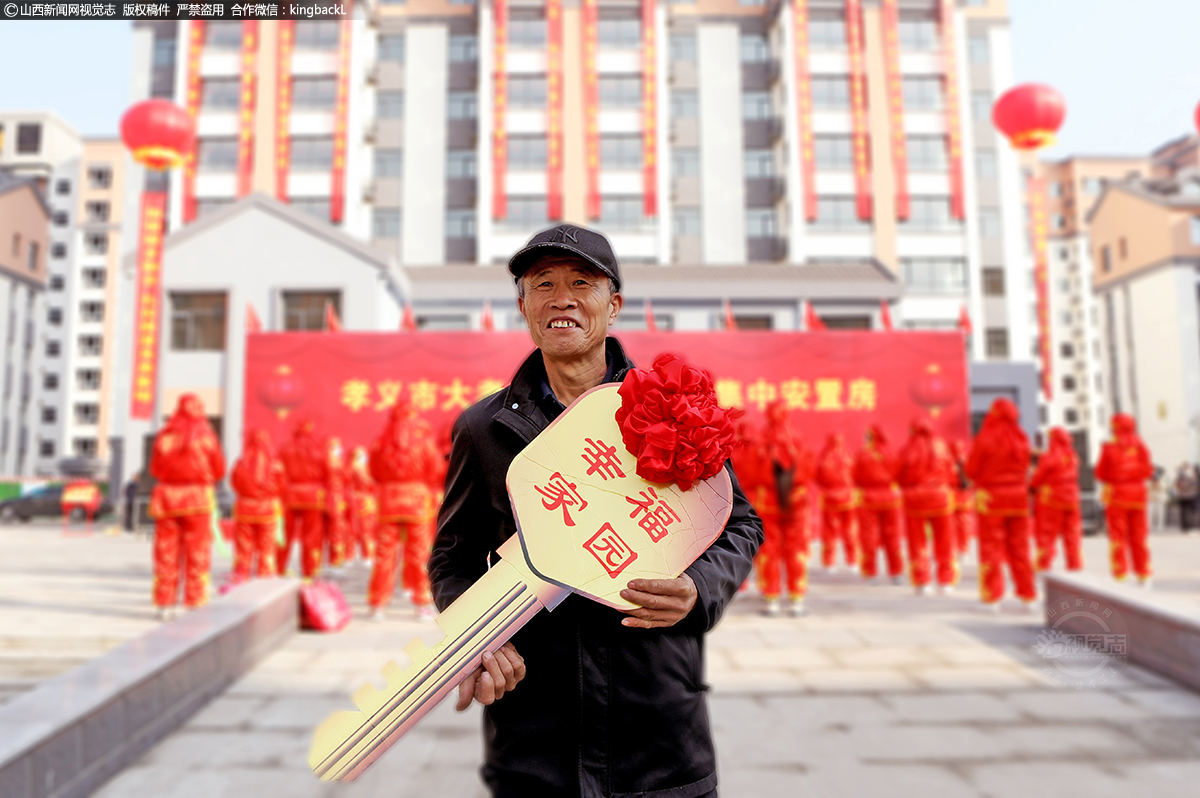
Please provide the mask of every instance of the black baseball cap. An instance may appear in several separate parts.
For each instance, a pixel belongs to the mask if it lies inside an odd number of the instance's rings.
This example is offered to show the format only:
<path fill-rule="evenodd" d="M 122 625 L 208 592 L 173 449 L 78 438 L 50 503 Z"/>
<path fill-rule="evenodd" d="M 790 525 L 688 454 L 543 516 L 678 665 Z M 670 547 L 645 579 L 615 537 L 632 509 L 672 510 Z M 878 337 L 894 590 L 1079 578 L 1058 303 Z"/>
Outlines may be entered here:
<path fill-rule="evenodd" d="M 561 250 L 580 257 L 612 279 L 619 291 L 621 286 L 619 266 L 611 245 L 605 236 L 595 230 L 568 224 L 562 224 L 540 232 L 533 236 L 527 244 L 510 259 L 508 266 L 510 273 L 518 280 L 542 257 L 555 254 L 554 250 Z"/>

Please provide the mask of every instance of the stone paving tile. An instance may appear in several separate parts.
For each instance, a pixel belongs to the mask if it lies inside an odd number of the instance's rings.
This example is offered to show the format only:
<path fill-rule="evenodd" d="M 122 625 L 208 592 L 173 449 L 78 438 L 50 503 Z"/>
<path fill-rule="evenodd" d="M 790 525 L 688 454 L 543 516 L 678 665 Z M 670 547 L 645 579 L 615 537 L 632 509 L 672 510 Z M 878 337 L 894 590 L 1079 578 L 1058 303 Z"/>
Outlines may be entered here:
<path fill-rule="evenodd" d="M 306 729 L 295 731 L 275 731 L 259 729 L 251 733 L 227 733 L 223 731 L 193 731 L 185 727 L 182 731 L 173 734 L 149 752 L 142 760 L 145 764 L 188 768 L 271 767 L 289 770 L 288 763 L 306 761 L 310 731 Z"/>
<path fill-rule="evenodd" d="M 225 695 L 200 710 L 189 723 L 197 729 L 218 728 L 231 729 L 251 724 L 269 704 L 271 700 L 264 696 Z"/>
<path fill-rule="evenodd" d="M 1008 699 L 1025 712 L 1036 718 L 1053 721 L 1071 721 L 1092 720 L 1112 722 L 1119 722 L 1145 718 L 1148 714 L 1145 710 L 1132 706 L 1109 694 L 1097 691 L 1059 692 L 1036 691 L 1010 693 Z"/>
<path fill-rule="evenodd" d="M 1018 768 L 1008 763 L 973 766 L 965 767 L 966 776 L 977 789 L 990 798 L 1084 798 L 1128 798 L 1132 796 L 1145 796 L 1158 798 L 1157 785 L 1139 784 L 1113 774 L 1110 769 L 1097 765 L 1063 761 L 1023 762 Z"/>
<path fill-rule="evenodd" d="M 1145 750 L 1128 735 L 1103 725 L 1071 725 L 1061 724 L 1032 726 L 1024 724 L 989 728 L 986 732 L 993 745 L 996 757 L 1019 761 L 1068 757 L 1103 761 L 1113 757 L 1121 758 L 1141 754 Z"/>
<path fill-rule="evenodd" d="M 1160 715 L 1189 718 L 1200 718 L 1200 695 L 1169 689 L 1132 689 L 1120 691 L 1120 699 L 1154 715 Z"/>
<path fill-rule="evenodd" d="M 917 690 L 918 683 L 905 674 L 897 670 L 888 668 L 845 668 L 826 670 L 808 670 L 803 673 L 803 680 L 808 689 L 817 692 L 872 692 Z"/>
<path fill-rule="evenodd" d="M 752 671 L 739 669 L 717 670 L 709 668 L 706 674 L 707 682 L 717 691 L 736 693 L 792 693 L 804 690 L 805 682 L 798 672 L 790 671 L 761 669 Z"/>
<path fill-rule="evenodd" d="M 890 707 L 899 696 L 885 694 L 885 697 L 828 694 L 830 695 L 790 695 L 765 697 L 751 709 L 756 718 L 762 717 L 768 728 L 787 729 L 806 735 L 831 728 L 846 729 L 853 727 L 870 725 L 879 726 L 900 722 L 904 717 Z M 714 697 L 714 702 L 722 698 L 719 694 Z"/>
<path fill-rule="evenodd" d="M 833 649 L 828 652 L 835 663 L 845 665 L 852 668 L 871 667 L 897 667 L 909 665 L 935 665 L 939 662 L 936 656 L 924 647 L 911 645 L 878 645 L 860 649 Z"/>
<path fill-rule="evenodd" d="M 934 690 L 1008 689 L 1033 686 L 1038 682 L 1023 668 L 1012 665 L 1001 667 L 970 666 L 948 667 L 912 667 L 905 669 L 922 687 Z"/>
<path fill-rule="evenodd" d="M 777 669 L 790 670 L 816 668 L 828 668 L 837 665 L 836 661 L 825 651 L 805 646 L 791 646 L 762 649 L 727 649 L 726 655 L 730 661 L 731 667 L 749 670 Z"/>
<path fill-rule="evenodd" d="M 884 696 L 881 701 L 892 709 L 897 717 L 908 723 L 973 723 L 1007 721 L 1018 721 L 1021 716 L 1020 710 L 997 695 L 978 692 L 956 692 L 940 694 L 897 695 Z"/>
<path fill-rule="evenodd" d="M 815 768 L 807 774 L 811 792 L 793 793 L 788 795 L 819 796 L 823 798 L 864 798 L 878 796 L 882 798 L 981 798 L 986 795 L 952 771 L 940 767 L 923 764 L 896 764 L 877 765 L 829 766 Z M 776 796 L 762 793 L 762 798 L 774 798 Z M 740 794 L 732 793 L 733 798 L 740 798 Z"/>

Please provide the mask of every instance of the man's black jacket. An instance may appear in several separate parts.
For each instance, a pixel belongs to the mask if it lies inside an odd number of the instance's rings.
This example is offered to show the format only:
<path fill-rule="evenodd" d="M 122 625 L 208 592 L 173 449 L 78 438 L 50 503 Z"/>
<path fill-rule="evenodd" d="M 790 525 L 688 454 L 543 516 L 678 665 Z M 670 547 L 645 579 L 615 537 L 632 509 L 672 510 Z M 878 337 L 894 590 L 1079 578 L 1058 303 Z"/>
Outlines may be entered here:
<path fill-rule="evenodd" d="M 693 612 L 672 628 L 646 630 L 621 626 L 625 614 L 573 594 L 554 610 L 539 614 L 511 640 L 528 665 L 525 681 L 485 711 L 486 756 L 482 775 L 498 798 L 593 798 L 636 795 L 645 798 L 690 798 L 716 790 L 715 755 L 710 733 L 703 678 L 703 634 L 712 628 L 748 573 L 763 534 L 761 524 L 734 478 L 734 504 L 725 531 L 688 570 L 699 595 Z M 519 369 L 510 386 L 465 411 L 455 426 L 445 494 L 429 568 L 436 605 L 443 610 L 485 572 L 493 551 L 517 530 L 504 482 L 511 460 L 549 424 L 543 392 L 545 370 L 541 352 L 535 350 Z M 631 366 L 619 342 L 607 339 L 610 372 L 620 382 Z"/>

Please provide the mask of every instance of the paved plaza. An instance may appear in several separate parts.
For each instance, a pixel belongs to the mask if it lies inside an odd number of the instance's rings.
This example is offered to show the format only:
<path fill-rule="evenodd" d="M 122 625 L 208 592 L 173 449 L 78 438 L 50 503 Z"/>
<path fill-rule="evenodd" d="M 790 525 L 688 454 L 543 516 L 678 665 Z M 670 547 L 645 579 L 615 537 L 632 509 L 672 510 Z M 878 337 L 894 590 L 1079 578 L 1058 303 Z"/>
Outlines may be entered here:
<path fill-rule="evenodd" d="M 810 616 L 797 619 L 760 617 L 754 591 L 740 595 L 708 642 L 707 669 L 723 796 L 730 798 L 797 796 L 974 796 L 1032 798 L 1039 796 L 1194 796 L 1200 776 L 1200 696 L 1127 662 L 1114 663 L 1104 684 L 1087 689 L 1064 678 L 1035 648 L 1043 617 L 1008 601 L 999 616 L 981 612 L 974 595 L 975 568 L 967 562 L 963 588 L 952 596 L 916 597 L 908 587 L 866 584 L 848 574 L 813 574 Z M 321 784 L 307 771 L 306 756 L 312 728 L 331 711 L 351 708 L 349 694 L 391 658 L 415 635 L 435 636 L 435 626 L 418 624 L 402 603 L 383 624 L 368 622 L 361 606 L 367 570 L 350 566 L 338 577 L 356 608 L 356 621 L 339 635 L 296 634 L 231 688 L 99 791 L 103 798 L 126 796 L 429 796 L 484 798 L 476 773 L 482 750 L 478 708 L 457 715 L 449 703 L 439 707 L 354 784 Z M 126 535 L 65 539 L 57 528 L 0 528 L 8 555 L 0 567 L 0 681 L 11 683 L 16 662 L 39 659 L 41 670 L 25 668 L 27 682 L 60 667 L 66 667 L 151 628 L 149 542 Z M 1157 570 L 1155 594 L 1200 605 L 1200 537 L 1167 532 L 1153 539 Z M 1084 544 L 1089 571 L 1105 572 L 1106 540 L 1092 537 Z"/>

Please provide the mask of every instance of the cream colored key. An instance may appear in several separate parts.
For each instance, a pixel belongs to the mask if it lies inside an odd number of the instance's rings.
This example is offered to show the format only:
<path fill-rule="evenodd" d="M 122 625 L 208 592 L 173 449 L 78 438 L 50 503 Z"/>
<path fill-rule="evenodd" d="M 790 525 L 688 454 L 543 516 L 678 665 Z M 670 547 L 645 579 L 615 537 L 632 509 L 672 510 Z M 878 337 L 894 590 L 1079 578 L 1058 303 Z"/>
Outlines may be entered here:
<path fill-rule="evenodd" d="M 404 648 L 413 664 L 404 671 L 391 661 L 382 670 L 388 686 L 381 690 L 367 683 L 352 696 L 359 711 L 341 711 L 328 716 L 314 732 L 308 764 L 324 780 L 353 780 L 479 665 L 484 651 L 494 652 L 540 609 L 553 610 L 572 590 L 620 610 L 633 607 L 618 594 L 632 578 L 675 578 L 717 538 L 730 515 L 733 488 L 725 470 L 684 493 L 675 486 L 649 483 L 634 473 L 634 458 L 623 447 L 614 415 L 621 402 L 615 386 L 602 386 L 584 394 L 516 457 L 506 477 L 519 531 L 496 550 L 502 559 L 443 612 L 436 621 L 446 636 L 430 649 L 418 638 Z"/>

